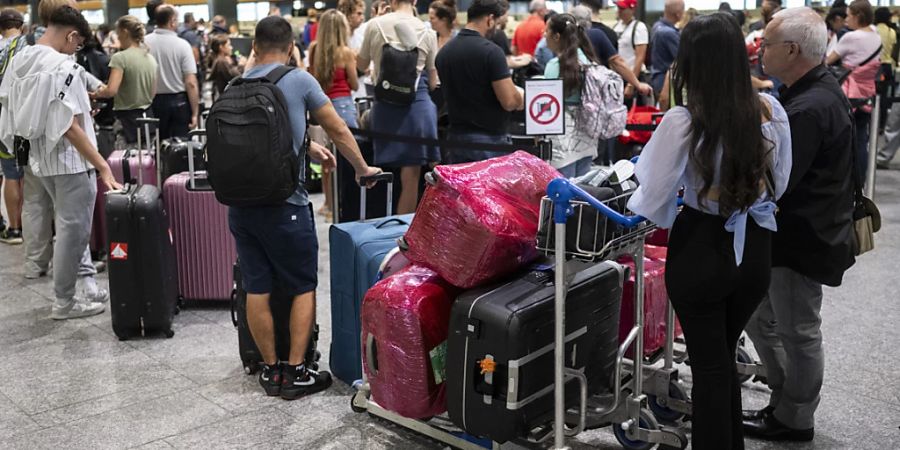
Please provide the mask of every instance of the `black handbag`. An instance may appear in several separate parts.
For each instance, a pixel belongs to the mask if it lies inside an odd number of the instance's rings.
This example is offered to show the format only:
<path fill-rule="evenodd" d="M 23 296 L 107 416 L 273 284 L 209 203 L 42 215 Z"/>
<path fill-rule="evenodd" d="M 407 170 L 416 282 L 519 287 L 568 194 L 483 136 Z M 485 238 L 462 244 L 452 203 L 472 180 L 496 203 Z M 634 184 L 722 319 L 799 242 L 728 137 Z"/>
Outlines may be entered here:
<path fill-rule="evenodd" d="M 857 66 L 852 68 L 849 68 L 842 65 L 833 65 L 826 67 L 837 80 L 838 84 L 842 85 L 852 73 L 855 70 L 859 67 L 863 66 L 872 60 L 881 53 L 883 46 L 880 44 L 876 51 Z"/>

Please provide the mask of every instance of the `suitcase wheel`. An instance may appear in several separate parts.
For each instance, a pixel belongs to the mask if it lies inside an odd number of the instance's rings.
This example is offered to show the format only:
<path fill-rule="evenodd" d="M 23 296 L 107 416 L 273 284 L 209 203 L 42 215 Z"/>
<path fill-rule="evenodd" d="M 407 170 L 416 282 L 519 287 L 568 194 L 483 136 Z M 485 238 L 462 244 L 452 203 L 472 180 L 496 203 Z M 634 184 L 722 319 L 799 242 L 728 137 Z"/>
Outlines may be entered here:
<path fill-rule="evenodd" d="M 358 393 L 357 393 L 350 397 L 350 406 L 351 410 L 355 413 L 363 413 L 367 411 L 367 409 L 362 407 L 356 406 L 354 402 L 356 395 L 362 395 Z"/>
<path fill-rule="evenodd" d="M 171 330 L 166 330 L 164 333 L 166 338 L 172 338 L 174 335 L 175 334 L 173 330 L 169 329 Z"/>
<path fill-rule="evenodd" d="M 613 423 L 613 429 L 614 435 L 622 447 L 627 450 L 649 450 L 655 447 L 656 443 L 630 439 L 627 435 L 627 431 L 622 428 L 618 423 Z M 638 424 L 633 424 L 632 427 L 638 426 L 643 429 L 653 431 L 659 429 L 659 425 L 652 413 L 645 408 L 641 408 L 639 415 L 639 420 Z"/>

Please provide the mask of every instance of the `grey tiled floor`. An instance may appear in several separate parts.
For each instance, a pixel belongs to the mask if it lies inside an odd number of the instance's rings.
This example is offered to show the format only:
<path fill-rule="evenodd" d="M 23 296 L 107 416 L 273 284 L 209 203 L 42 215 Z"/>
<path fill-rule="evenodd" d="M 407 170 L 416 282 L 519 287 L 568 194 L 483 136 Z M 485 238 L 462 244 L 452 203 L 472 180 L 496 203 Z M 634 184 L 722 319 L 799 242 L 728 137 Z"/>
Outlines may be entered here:
<path fill-rule="evenodd" d="M 385 422 L 349 411 L 350 388 L 340 383 L 323 394 L 293 402 L 263 397 L 254 378 L 243 375 L 237 353 L 237 337 L 226 305 L 192 306 L 175 318 L 175 337 L 119 342 L 111 332 L 109 313 L 87 319 L 59 322 L 48 320 L 52 288 L 49 280 L 27 281 L 22 278 L 22 247 L 0 246 L 0 448 L 245 448 L 249 447 L 329 449 L 440 448 L 438 444 Z M 770 444 L 747 440 L 749 449 L 900 449 L 900 363 L 897 358 L 900 345 L 900 288 L 895 280 L 900 249 L 900 172 L 879 172 L 878 200 L 885 223 L 877 238 L 878 250 L 866 256 L 847 274 L 843 288 L 827 289 L 823 311 L 828 370 L 818 413 L 816 441 L 803 445 Z M 320 220 L 319 321 L 323 329 L 320 344 L 326 365 L 330 338 L 329 289 L 327 227 Z M 576 448 L 619 448 L 608 428 L 585 433 L 570 443 Z M 764 406 L 768 392 L 758 384 L 745 388 L 745 407 Z"/>

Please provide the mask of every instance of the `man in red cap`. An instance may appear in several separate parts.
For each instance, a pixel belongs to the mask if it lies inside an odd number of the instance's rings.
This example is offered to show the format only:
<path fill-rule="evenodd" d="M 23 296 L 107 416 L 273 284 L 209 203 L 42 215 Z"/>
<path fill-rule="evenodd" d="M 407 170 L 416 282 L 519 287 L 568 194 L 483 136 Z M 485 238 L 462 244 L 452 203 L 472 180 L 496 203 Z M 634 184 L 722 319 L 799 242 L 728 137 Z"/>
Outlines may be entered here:
<path fill-rule="evenodd" d="M 615 3 L 618 9 L 618 20 L 613 29 L 617 33 L 619 54 L 624 60 L 626 64 L 633 72 L 636 78 L 640 77 L 644 64 L 649 41 L 649 32 L 645 23 L 635 19 L 635 10 L 637 6 L 637 0 L 620 0 Z M 633 87 L 629 86 L 626 90 L 626 97 L 631 97 L 633 93 Z"/>
<path fill-rule="evenodd" d="M 514 33 L 512 41 L 512 51 L 514 55 L 526 54 L 534 56 L 535 50 L 538 43 L 543 37 L 545 24 L 544 18 L 549 11 L 544 0 L 532 0 L 529 7 L 530 16 L 523 22 L 519 25 Z"/>

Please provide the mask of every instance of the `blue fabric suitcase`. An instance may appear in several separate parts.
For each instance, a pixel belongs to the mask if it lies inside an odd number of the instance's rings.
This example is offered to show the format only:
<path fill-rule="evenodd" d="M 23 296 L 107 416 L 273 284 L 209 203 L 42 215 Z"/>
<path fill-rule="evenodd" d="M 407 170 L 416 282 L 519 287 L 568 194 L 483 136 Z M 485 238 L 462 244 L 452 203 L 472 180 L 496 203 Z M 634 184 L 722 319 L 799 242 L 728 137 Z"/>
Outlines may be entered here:
<path fill-rule="evenodd" d="M 343 223 L 332 225 L 329 232 L 331 283 L 331 305 L 332 339 L 330 350 L 329 365 L 333 376 L 350 384 L 362 378 L 360 337 L 361 329 L 361 303 L 366 292 L 375 282 L 379 267 L 386 254 L 397 245 L 397 240 L 408 230 L 413 214 L 398 216 L 392 216 L 374 220 Z M 383 174 L 383 180 L 392 181 L 391 174 Z M 360 199 L 365 206 L 365 191 Z M 390 197 L 392 189 L 387 189 Z M 364 210 L 360 217 L 365 217 Z M 388 200 L 389 209 L 392 203 Z"/>

